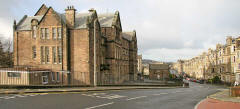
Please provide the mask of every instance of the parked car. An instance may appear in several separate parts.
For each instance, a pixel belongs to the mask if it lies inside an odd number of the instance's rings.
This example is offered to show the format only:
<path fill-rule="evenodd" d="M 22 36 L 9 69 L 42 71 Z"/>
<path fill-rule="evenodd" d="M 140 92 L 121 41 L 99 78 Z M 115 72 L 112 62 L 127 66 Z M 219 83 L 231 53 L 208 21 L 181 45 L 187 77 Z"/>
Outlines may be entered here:
<path fill-rule="evenodd" d="M 199 80 L 200 85 L 201 84 L 204 84 L 204 80 Z"/>
<path fill-rule="evenodd" d="M 193 78 L 191 78 L 192 83 L 193 82 L 197 82 L 197 80 Z"/>

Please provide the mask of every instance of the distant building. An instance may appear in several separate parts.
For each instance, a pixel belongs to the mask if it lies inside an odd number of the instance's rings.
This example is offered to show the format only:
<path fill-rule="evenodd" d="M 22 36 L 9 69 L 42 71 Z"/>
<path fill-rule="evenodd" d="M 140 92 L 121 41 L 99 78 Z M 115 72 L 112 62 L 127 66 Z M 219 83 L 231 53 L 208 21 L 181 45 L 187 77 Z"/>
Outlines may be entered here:
<path fill-rule="evenodd" d="M 235 82 L 236 81 L 240 81 L 240 37 L 236 38 L 231 37 L 233 36 L 228 36 L 226 39 L 226 44 L 216 44 L 216 49 L 214 50 L 210 48 L 209 48 L 207 52 L 202 53 L 198 56 L 191 58 L 193 59 L 186 60 L 185 59 L 183 63 L 176 62 L 178 63 L 174 63 L 175 66 L 183 66 L 183 72 L 192 77 L 199 79 L 203 79 L 207 80 L 216 77 L 216 76 L 220 78 L 222 82 L 231 84 Z"/>
<path fill-rule="evenodd" d="M 149 78 L 149 64 L 143 64 L 143 75 L 145 78 Z"/>
<path fill-rule="evenodd" d="M 160 63 L 156 63 L 152 64 L 149 64 L 149 78 L 155 80 L 164 80 L 169 79 L 170 70 L 169 65 L 170 64 Z"/>
<path fill-rule="evenodd" d="M 142 62 L 142 55 L 138 55 L 138 59 L 137 57 L 138 63 L 138 73 L 141 73 L 141 75 L 143 71 Z"/>

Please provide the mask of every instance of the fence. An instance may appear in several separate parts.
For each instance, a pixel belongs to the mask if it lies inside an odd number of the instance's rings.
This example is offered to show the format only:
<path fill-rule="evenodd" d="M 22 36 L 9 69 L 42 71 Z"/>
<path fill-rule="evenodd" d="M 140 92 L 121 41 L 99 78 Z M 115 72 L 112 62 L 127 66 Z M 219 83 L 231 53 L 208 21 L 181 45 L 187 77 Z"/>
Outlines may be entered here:
<path fill-rule="evenodd" d="M 15 67 L 17 68 L 0 68 L 0 85 L 4 86 L 8 85 L 17 86 L 33 86 L 52 85 L 68 85 L 69 83 L 69 73 L 62 71 L 57 72 L 53 72 L 50 70 L 43 69 L 25 68 L 19 68 Z"/>

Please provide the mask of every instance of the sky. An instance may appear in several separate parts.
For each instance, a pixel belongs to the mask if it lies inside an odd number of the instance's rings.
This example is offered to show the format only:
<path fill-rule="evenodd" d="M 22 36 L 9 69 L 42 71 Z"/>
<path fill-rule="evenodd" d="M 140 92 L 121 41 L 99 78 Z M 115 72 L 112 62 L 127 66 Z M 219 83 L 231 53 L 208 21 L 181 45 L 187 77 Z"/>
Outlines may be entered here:
<path fill-rule="evenodd" d="M 0 0 L 0 37 L 7 39 L 12 39 L 12 25 L 15 18 L 18 22 L 24 15 L 33 16 L 43 3 L 51 7 L 58 12 L 63 13 L 67 6 L 72 5 L 77 9 L 77 12 L 86 12 L 91 8 L 97 9 L 97 13 L 112 13 L 116 11 L 120 12 L 123 31 L 131 31 L 136 30 L 137 33 L 138 53 L 143 55 L 143 59 L 149 59 L 167 62 L 174 62 L 179 59 L 189 59 L 200 54 L 210 48 L 215 49 L 215 45 L 218 43 L 225 44 L 226 37 L 229 36 L 238 37 L 240 32 L 240 0 Z"/>

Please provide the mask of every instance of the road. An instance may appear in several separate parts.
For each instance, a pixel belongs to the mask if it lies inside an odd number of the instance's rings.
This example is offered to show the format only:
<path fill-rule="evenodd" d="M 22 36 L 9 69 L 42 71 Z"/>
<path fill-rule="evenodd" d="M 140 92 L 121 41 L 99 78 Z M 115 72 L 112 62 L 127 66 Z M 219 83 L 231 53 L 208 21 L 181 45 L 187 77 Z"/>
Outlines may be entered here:
<path fill-rule="evenodd" d="M 190 88 L 158 89 L 129 90 L 113 91 L 86 92 L 70 93 L 60 93 L 50 94 L 46 93 L 40 94 L 35 94 L 13 95 L 0 95 L 0 109 L 194 109 L 194 106 L 203 99 L 210 94 L 215 93 L 223 88 L 219 86 L 205 85 L 207 84 L 190 83 Z"/>

